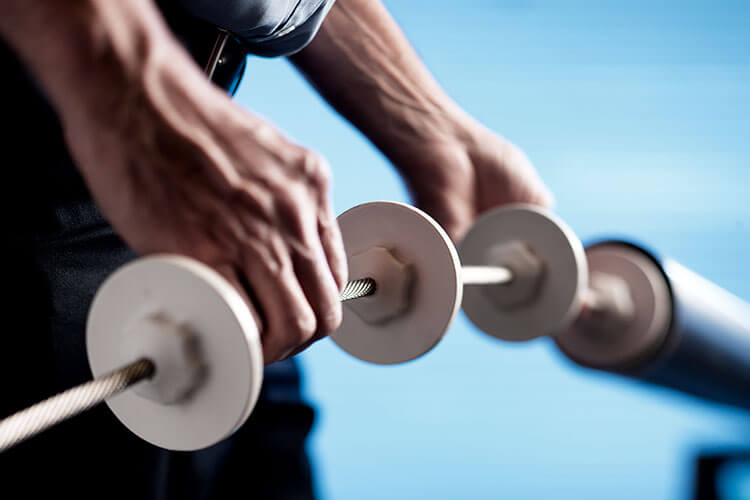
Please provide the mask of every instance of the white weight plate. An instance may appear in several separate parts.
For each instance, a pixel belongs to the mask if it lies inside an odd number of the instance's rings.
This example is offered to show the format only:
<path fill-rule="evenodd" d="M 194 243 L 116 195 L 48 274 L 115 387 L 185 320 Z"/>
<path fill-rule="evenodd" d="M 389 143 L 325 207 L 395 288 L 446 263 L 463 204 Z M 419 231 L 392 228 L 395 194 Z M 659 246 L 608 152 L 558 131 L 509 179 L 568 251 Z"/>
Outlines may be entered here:
<path fill-rule="evenodd" d="M 667 279 L 658 264 L 641 249 L 620 241 L 607 241 L 587 247 L 586 253 L 590 270 L 619 277 L 627 282 L 634 305 L 635 315 L 626 328 L 619 332 L 588 332 L 584 324 L 575 323 L 555 340 L 559 347 L 569 358 L 584 366 L 610 370 L 625 369 L 648 357 L 663 345 L 668 332 L 672 316 L 672 297 Z"/>
<path fill-rule="evenodd" d="M 152 444 L 171 450 L 195 450 L 210 446 L 229 436 L 249 417 L 260 392 L 263 373 L 263 358 L 257 326 L 247 306 L 234 288 L 218 274 L 199 262 L 181 256 L 154 256 L 137 260 L 121 268 L 105 281 L 97 293 L 89 313 L 87 328 L 87 350 L 93 376 L 99 376 L 133 361 L 133 351 L 123 334 L 134 322 L 157 313 L 188 326 L 196 333 L 207 370 L 206 378 L 194 393 L 184 401 L 175 404 L 165 405 L 144 397 L 131 389 L 110 399 L 107 403 L 120 421 L 134 433 Z"/>
<path fill-rule="evenodd" d="M 581 311 L 582 293 L 588 283 L 588 274 L 584 251 L 580 240 L 564 222 L 549 211 L 542 208 L 529 205 L 508 205 L 485 213 L 472 226 L 459 246 L 459 252 L 463 265 L 495 265 L 489 258 L 490 248 L 513 241 L 524 241 L 544 264 L 544 275 L 535 296 L 528 302 L 514 308 L 502 308 L 495 303 L 489 294 L 484 293 L 481 286 L 468 286 L 464 291 L 463 309 L 471 321 L 482 331 L 496 338 L 511 341 L 524 341 L 547 335 L 554 335 L 567 329 Z"/>
<path fill-rule="evenodd" d="M 410 291 L 408 308 L 400 315 L 385 322 L 373 324 L 365 321 L 344 304 L 343 322 L 339 329 L 331 335 L 332 340 L 348 353 L 362 360 L 378 364 L 396 364 L 414 359 L 428 352 L 439 342 L 454 320 L 461 303 L 462 289 L 459 278 L 460 264 L 455 248 L 444 230 L 425 213 L 409 205 L 393 202 L 373 202 L 357 206 L 341 214 L 338 218 L 348 259 L 374 246 L 394 250 L 412 266 L 413 280 Z M 350 276 L 351 280 L 366 276 Z M 357 300 L 370 300 L 366 297 Z"/>

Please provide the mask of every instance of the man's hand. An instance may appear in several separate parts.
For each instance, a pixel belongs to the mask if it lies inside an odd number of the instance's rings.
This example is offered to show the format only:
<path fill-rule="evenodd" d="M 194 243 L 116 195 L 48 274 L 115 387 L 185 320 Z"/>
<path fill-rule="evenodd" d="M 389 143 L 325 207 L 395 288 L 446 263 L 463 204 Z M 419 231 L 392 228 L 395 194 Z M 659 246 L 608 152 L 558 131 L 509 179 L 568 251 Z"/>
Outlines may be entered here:
<path fill-rule="evenodd" d="M 487 209 L 504 203 L 521 202 L 549 205 L 551 198 L 526 156 L 515 146 L 481 126 L 458 107 L 432 77 L 382 4 L 372 0 L 338 0 L 316 37 L 308 47 L 291 59 L 330 104 L 362 131 L 391 161 L 402 174 L 418 205 L 435 217 L 458 240 L 477 215 Z M 436 33 L 449 28 L 435 26 Z"/>
<path fill-rule="evenodd" d="M 52 30 L 35 35 L 36 46 L 47 40 L 58 47 L 31 51 L 28 46 L 19 49 L 46 90 L 61 118 L 69 148 L 97 203 L 116 230 L 135 251 L 141 254 L 168 252 L 190 256 L 210 265 L 242 290 L 246 289 L 264 317 L 262 336 L 266 364 L 279 359 L 337 327 L 342 317 L 339 292 L 346 279 L 344 248 L 328 199 L 329 169 L 315 154 L 289 142 L 266 122 L 241 110 L 225 95 L 210 84 L 168 32 L 151 2 L 140 0 L 122 2 L 77 0 L 74 8 L 53 6 L 48 23 L 80 11 L 52 35 Z M 17 21 L 27 11 L 49 3 L 41 0 L 16 9 Z"/>
<path fill-rule="evenodd" d="M 438 141 L 404 141 L 405 145 L 399 148 L 398 165 L 417 205 L 429 213 L 443 226 L 454 241 L 459 241 L 478 215 L 491 208 L 508 203 L 527 203 L 545 206 L 553 205 L 553 197 L 524 153 L 513 144 L 475 122 L 468 120 L 469 124 L 461 134 Z"/>

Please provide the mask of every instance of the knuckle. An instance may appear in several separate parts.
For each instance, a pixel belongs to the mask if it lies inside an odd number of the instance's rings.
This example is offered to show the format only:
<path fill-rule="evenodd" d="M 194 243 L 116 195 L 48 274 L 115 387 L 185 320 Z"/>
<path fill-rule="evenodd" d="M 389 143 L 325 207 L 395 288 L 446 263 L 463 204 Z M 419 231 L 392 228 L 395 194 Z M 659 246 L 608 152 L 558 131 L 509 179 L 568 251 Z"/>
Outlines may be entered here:
<path fill-rule="evenodd" d="M 295 347 L 308 341 L 312 338 L 316 331 L 317 327 L 317 320 L 311 309 L 305 311 L 301 311 L 294 315 L 290 316 L 286 334 L 290 344 L 293 344 L 288 347 Z"/>
<path fill-rule="evenodd" d="M 277 211 L 284 213 L 295 213 L 299 211 L 302 200 L 297 196 L 296 190 L 292 189 L 287 189 L 276 194 L 274 201 Z"/>
<path fill-rule="evenodd" d="M 276 212 L 280 226 L 291 232 L 287 237 L 301 237 L 310 231 L 310 210 L 303 201 L 303 197 L 290 195 L 291 196 L 280 196 L 277 200 Z"/>
<path fill-rule="evenodd" d="M 300 311 L 296 314 L 292 313 L 282 321 L 272 325 L 264 332 L 263 341 L 264 351 L 268 357 L 277 360 L 292 351 L 309 342 L 314 336 L 316 332 L 316 319 L 311 310 L 306 313 Z"/>
<path fill-rule="evenodd" d="M 253 124 L 252 130 L 256 140 L 263 144 L 274 144 L 283 139 L 278 130 L 268 122 L 264 120 L 259 120 L 257 123 Z"/>
<path fill-rule="evenodd" d="M 319 326 L 317 332 L 326 335 L 336 330 L 341 325 L 343 313 L 341 304 L 338 297 L 334 297 L 335 301 L 333 302 L 324 309 L 318 319 Z"/>
<path fill-rule="evenodd" d="M 314 172 L 314 180 L 323 185 L 327 185 L 330 181 L 332 175 L 330 166 L 326 160 L 319 156 L 317 166 Z"/>
<path fill-rule="evenodd" d="M 302 150 L 299 166 L 300 173 L 309 181 L 318 186 L 326 186 L 330 180 L 331 172 L 327 162 L 318 154 L 310 150 Z"/>
<path fill-rule="evenodd" d="M 262 342 L 264 357 L 267 363 L 275 362 L 281 358 L 288 348 L 286 348 L 282 339 L 283 332 L 275 331 L 273 327 L 269 326 L 267 330 L 263 333 Z"/>

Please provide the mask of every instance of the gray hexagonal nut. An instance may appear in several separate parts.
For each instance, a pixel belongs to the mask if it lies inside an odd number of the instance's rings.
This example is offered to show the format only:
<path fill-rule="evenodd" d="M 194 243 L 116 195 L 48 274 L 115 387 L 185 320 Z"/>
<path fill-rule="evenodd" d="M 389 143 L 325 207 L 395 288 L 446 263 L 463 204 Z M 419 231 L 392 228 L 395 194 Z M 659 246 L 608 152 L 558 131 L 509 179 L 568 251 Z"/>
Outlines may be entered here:
<path fill-rule="evenodd" d="M 628 283 L 621 277 L 606 273 L 593 271 L 589 279 L 588 306 L 582 318 L 586 324 L 587 328 L 600 334 L 616 334 L 629 326 L 635 315 L 635 305 Z"/>
<path fill-rule="evenodd" d="M 484 285 L 482 291 L 499 307 L 505 309 L 512 309 L 522 307 L 534 299 L 544 278 L 545 270 L 544 263 L 536 255 L 527 243 L 520 241 L 511 241 L 488 248 L 487 261 L 490 265 L 509 268 L 513 274 L 513 279 L 509 284 Z"/>
<path fill-rule="evenodd" d="M 161 314 L 153 314 L 136 321 L 124 331 L 128 343 L 135 355 L 150 358 L 156 364 L 156 371 L 151 378 L 136 385 L 132 390 L 144 397 L 167 405 L 177 403 L 189 397 L 201 384 L 208 372 L 198 343 L 197 336 L 189 326 L 173 321 Z"/>
<path fill-rule="evenodd" d="M 386 322 L 402 314 L 408 309 L 411 286 L 413 279 L 413 270 L 411 265 L 394 251 L 383 247 L 373 247 L 369 249 L 354 255 L 349 260 L 349 273 L 350 279 L 372 278 L 376 283 L 376 290 L 374 294 L 344 303 L 344 307 L 352 311 L 364 321 L 372 324 Z"/>

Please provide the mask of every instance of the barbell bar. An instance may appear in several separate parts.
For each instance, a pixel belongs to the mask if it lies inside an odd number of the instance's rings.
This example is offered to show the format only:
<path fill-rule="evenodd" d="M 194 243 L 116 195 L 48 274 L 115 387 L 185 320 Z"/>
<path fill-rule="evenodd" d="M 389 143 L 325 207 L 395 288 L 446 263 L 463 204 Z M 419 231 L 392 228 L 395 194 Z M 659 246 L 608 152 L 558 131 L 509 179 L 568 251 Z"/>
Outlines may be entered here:
<path fill-rule="evenodd" d="M 655 261 L 630 247 L 629 257 L 622 257 L 622 245 L 614 245 L 619 256 L 603 257 L 601 244 L 586 250 L 568 227 L 548 211 L 530 206 L 509 206 L 489 212 L 475 223 L 460 246 L 464 267 L 445 232 L 427 214 L 407 205 L 390 202 L 375 202 L 354 207 L 339 217 L 352 281 L 343 290 L 344 320 L 331 338 L 347 352 L 366 361 L 383 364 L 401 363 L 421 356 L 437 344 L 451 324 L 462 301 L 467 314 L 480 329 L 496 337 L 518 341 L 552 334 L 564 353 L 581 364 L 619 372 L 634 355 L 659 351 L 667 324 L 672 325 L 672 291 Z M 175 256 L 154 256 L 137 260 L 117 271 L 103 284 L 92 303 L 87 326 L 87 349 L 95 384 L 124 373 L 111 367 L 146 363 L 147 370 L 98 394 L 129 429 L 147 441 L 167 449 L 192 450 L 209 446 L 232 434 L 249 416 L 260 392 L 263 365 L 258 326 L 236 290 L 211 269 L 191 259 Z M 698 390 L 702 382 L 676 383 L 667 375 L 653 381 L 717 400 L 717 393 Z M 691 345 L 706 337 L 704 328 L 683 326 Z M 7 421 L 24 422 L 18 415 L 0 422 L 0 451 L 6 442 Z M 714 377 L 717 368 L 709 363 L 705 377 Z M 736 366 L 722 372 L 725 378 L 738 373 Z M 679 363 L 672 363 L 669 373 L 679 372 Z M 732 397 L 723 401 L 737 404 L 737 390 Z M 89 396 L 81 410 L 95 404 Z M 601 363 L 608 356 L 617 362 Z M 635 266 L 640 272 L 625 272 Z"/>
<path fill-rule="evenodd" d="M 503 340 L 520 341 L 550 335 L 564 355 L 581 366 L 624 376 L 728 405 L 750 409 L 750 305 L 671 259 L 662 257 L 639 244 L 622 240 L 606 240 L 588 245 L 583 251 L 574 234 L 558 219 L 544 210 L 511 207 L 488 212 L 472 226 L 459 247 L 462 262 L 473 264 L 493 263 L 492 248 L 509 239 L 516 239 L 529 245 L 547 268 L 539 279 L 544 280 L 534 299 L 514 308 L 502 308 L 487 289 L 467 287 L 463 307 L 470 320 L 481 330 Z"/>
<path fill-rule="evenodd" d="M 565 331 L 555 337 L 556 344 L 568 358 L 582 366 L 621 375 L 723 404 L 750 409 L 750 304 L 716 285 L 671 259 L 662 257 L 641 245 L 623 240 L 605 240 L 587 246 L 586 253 L 592 278 L 601 273 L 621 279 L 627 286 L 633 304 L 631 319 L 616 326 L 604 323 L 604 328 L 597 322 L 575 322 Z"/>
<path fill-rule="evenodd" d="M 259 396 L 263 373 L 263 360 L 257 323 L 237 291 L 217 273 L 201 263 L 185 257 L 164 255 L 141 258 L 122 267 L 105 281 L 92 302 L 87 323 L 87 353 L 95 384 L 114 377 L 120 381 L 92 397 L 87 391 L 85 401 L 70 398 L 83 392 L 75 389 L 63 394 L 66 398 L 65 412 L 55 411 L 55 398 L 42 404 L 47 413 L 32 408 L 0 422 L 0 451 L 63 419 L 105 400 L 122 424 L 148 442 L 173 450 L 191 450 L 207 447 L 230 435 L 247 419 Z M 412 206 L 390 202 L 375 202 L 357 206 L 339 216 L 351 277 L 340 298 L 345 302 L 342 326 L 331 336 L 340 347 L 363 360 L 383 364 L 396 364 L 419 357 L 436 345 L 450 327 L 461 303 L 463 287 L 493 289 L 502 300 L 513 300 L 519 289 L 528 301 L 530 288 L 524 282 L 528 263 L 523 260 L 532 250 L 515 244 L 493 249 L 494 261 L 461 267 L 455 248 L 445 232 L 432 218 Z M 123 377 L 139 361 L 148 367 L 136 376 Z M 21 423 L 34 416 L 36 431 L 30 434 Z M 517 207 L 506 209 L 520 215 L 537 209 Z M 532 291 L 545 290 L 546 285 L 535 284 Z"/>

